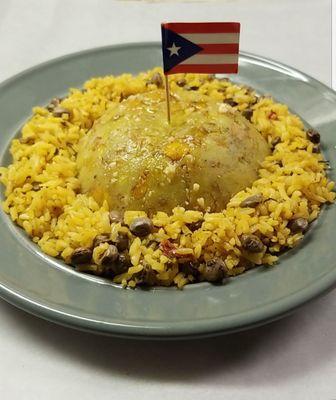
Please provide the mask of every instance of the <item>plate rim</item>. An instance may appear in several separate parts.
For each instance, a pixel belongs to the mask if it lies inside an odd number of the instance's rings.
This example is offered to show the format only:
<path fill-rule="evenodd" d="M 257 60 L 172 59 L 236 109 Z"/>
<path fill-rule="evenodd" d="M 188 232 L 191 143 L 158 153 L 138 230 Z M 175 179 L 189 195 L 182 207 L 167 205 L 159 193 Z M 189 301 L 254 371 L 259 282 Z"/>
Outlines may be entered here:
<path fill-rule="evenodd" d="M 39 302 L 23 295 L 0 282 L 0 297 L 19 308 L 42 318 L 59 324 L 86 331 L 126 338 L 149 339 L 184 339 L 214 336 L 252 328 L 281 318 L 293 312 L 307 303 L 333 289 L 336 285 L 336 268 L 323 275 L 312 284 L 282 299 L 255 308 L 249 312 L 248 318 L 245 317 L 244 322 L 239 323 L 236 318 L 241 314 L 235 314 L 232 318 L 224 317 L 213 318 L 205 323 L 198 321 L 196 327 L 185 325 L 181 322 L 175 323 L 174 328 L 167 333 L 167 329 L 160 321 L 155 328 L 152 321 L 150 326 L 137 327 L 130 324 L 117 324 L 81 317 L 77 315 L 63 312 L 43 303 L 43 299 Z M 86 49 L 56 57 L 30 67 L 0 82 L 0 91 L 41 68 L 80 56 L 97 52 L 112 51 L 119 48 L 160 47 L 160 43 L 156 41 L 139 42 L 123 43 Z M 247 52 L 243 52 L 239 54 L 248 59 L 279 67 L 283 71 L 293 72 L 306 78 L 316 86 L 319 86 L 336 95 L 336 91 L 318 80 L 299 70 L 274 60 Z M 230 323 L 231 327 L 227 326 L 230 319 L 236 320 L 234 324 Z"/>
<path fill-rule="evenodd" d="M 5 86 L 10 84 L 20 78 L 42 67 L 58 62 L 78 56 L 88 54 L 95 52 L 108 51 L 112 49 L 124 48 L 153 46 L 161 48 L 161 43 L 157 41 L 141 41 L 135 42 L 119 43 L 111 45 L 100 46 L 88 48 L 54 57 L 45 61 L 40 62 L 20 71 L 13 75 L 0 81 L 0 91 L 4 85 Z M 240 51 L 239 56 L 247 57 L 248 58 L 258 60 L 267 64 L 271 64 L 280 68 L 290 71 L 292 71 L 307 78 L 312 82 L 317 83 L 336 95 L 336 90 L 335 90 L 319 80 L 285 63 L 283 63 L 274 59 L 244 51 Z"/>

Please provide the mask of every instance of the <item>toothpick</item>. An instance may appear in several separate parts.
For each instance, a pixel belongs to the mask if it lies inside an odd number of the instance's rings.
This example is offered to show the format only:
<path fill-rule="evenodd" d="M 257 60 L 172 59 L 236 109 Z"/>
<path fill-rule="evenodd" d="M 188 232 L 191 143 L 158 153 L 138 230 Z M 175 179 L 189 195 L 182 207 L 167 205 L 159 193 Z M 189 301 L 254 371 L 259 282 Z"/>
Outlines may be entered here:
<path fill-rule="evenodd" d="M 171 121 L 170 104 L 170 93 L 169 86 L 168 75 L 165 75 L 165 81 L 166 95 L 167 113 L 167 119 L 169 125 Z"/>

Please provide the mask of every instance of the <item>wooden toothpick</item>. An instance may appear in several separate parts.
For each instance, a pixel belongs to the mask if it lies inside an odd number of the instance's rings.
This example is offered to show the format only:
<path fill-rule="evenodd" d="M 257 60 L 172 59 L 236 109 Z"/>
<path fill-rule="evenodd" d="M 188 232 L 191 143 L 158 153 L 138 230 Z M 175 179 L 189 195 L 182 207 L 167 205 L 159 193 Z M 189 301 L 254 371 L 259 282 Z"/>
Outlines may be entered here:
<path fill-rule="evenodd" d="M 169 125 L 171 121 L 170 106 L 170 93 L 169 86 L 168 75 L 165 75 L 165 81 L 166 95 L 167 113 L 167 119 Z"/>

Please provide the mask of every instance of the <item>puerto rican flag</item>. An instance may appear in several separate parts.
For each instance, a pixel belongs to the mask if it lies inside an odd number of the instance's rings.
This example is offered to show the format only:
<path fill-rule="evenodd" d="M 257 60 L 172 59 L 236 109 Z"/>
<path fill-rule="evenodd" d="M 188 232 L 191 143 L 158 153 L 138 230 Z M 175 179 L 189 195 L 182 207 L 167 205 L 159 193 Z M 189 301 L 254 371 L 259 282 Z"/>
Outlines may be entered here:
<path fill-rule="evenodd" d="M 232 22 L 209 22 L 187 23 L 165 23 L 161 24 L 162 34 L 162 45 L 164 72 L 166 75 L 178 73 L 238 73 L 238 68 L 239 46 L 240 23 Z"/>

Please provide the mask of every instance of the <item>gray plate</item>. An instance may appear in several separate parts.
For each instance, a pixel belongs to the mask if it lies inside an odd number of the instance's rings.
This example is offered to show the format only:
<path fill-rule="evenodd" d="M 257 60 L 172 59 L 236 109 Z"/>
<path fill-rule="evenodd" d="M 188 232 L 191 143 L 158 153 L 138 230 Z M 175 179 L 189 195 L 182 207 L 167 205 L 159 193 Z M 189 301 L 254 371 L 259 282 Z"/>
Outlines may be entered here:
<path fill-rule="evenodd" d="M 46 319 L 65 325 L 85 330 L 126 337 L 147 338 L 186 338 L 215 335 L 244 329 L 277 319 L 291 312 L 303 304 L 330 289 L 336 283 L 336 263 L 334 253 L 335 207 L 331 206 L 326 208 L 298 248 L 282 256 L 279 264 L 271 268 L 261 267 L 235 278 L 223 286 L 214 286 L 206 283 L 189 286 L 182 290 L 158 288 L 151 290 L 124 290 L 102 279 L 78 274 L 62 263 L 43 254 L 10 220 L 1 210 L 0 218 L 0 239 L 1 247 L 0 270 L 0 294 L 2 298 L 27 311 Z M 144 43 L 105 47 L 78 53 L 47 62 L 24 72 L 3 83 L 0 87 L 0 97 L 1 165 L 7 165 L 10 160 L 8 147 L 11 140 L 30 114 L 33 106 L 46 104 L 52 97 L 61 96 L 71 87 L 81 86 L 83 82 L 93 76 L 129 72 L 135 73 L 161 64 L 161 54 L 160 45 L 156 43 Z M 336 94 L 330 89 L 307 75 L 281 64 L 248 54 L 241 54 L 239 75 L 231 77 L 236 81 L 253 86 L 259 93 L 270 93 L 280 101 L 288 104 L 292 110 L 321 132 L 325 156 L 334 164 L 336 137 Z"/>

